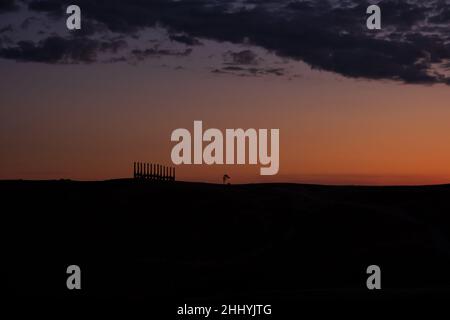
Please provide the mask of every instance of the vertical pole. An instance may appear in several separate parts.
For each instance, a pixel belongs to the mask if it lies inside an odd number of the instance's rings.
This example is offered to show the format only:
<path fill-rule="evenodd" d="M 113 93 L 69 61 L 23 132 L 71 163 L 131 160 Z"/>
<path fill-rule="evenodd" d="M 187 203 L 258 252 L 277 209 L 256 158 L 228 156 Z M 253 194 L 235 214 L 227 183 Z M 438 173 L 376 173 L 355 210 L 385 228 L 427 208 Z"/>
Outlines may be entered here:
<path fill-rule="evenodd" d="M 149 178 L 152 179 L 153 173 L 153 164 L 150 164 L 150 169 Z"/>
<path fill-rule="evenodd" d="M 148 178 L 147 177 L 147 165 L 148 164 L 144 163 L 144 179 Z"/>
<path fill-rule="evenodd" d="M 136 178 L 136 162 L 134 162 L 133 165 L 133 178 Z"/>

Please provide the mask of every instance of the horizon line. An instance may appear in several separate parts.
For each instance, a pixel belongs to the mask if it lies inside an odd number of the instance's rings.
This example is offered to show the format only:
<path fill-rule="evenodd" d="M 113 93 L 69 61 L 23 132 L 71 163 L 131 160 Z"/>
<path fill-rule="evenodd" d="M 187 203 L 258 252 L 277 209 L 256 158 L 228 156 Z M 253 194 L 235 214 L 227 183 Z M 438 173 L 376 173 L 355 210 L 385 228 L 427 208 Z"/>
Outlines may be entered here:
<path fill-rule="evenodd" d="M 284 181 L 270 182 L 258 182 L 236 183 L 225 184 L 217 182 L 199 181 L 178 180 L 174 181 L 159 181 L 130 178 L 114 178 L 108 179 L 88 180 L 64 178 L 52 179 L 27 179 L 19 178 L 17 179 L 0 179 L 0 183 L 9 182 L 76 182 L 87 183 L 102 182 L 125 181 L 142 181 L 155 184 L 162 183 L 181 183 L 204 184 L 216 185 L 231 186 L 260 185 L 299 185 L 314 186 L 337 187 L 375 187 L 373 188 L 382 187 L 427 187 L 446 186 L 450 186 L 450 182 L 431 184 L 350 184 L 328 183 L 316 183 Z"/>

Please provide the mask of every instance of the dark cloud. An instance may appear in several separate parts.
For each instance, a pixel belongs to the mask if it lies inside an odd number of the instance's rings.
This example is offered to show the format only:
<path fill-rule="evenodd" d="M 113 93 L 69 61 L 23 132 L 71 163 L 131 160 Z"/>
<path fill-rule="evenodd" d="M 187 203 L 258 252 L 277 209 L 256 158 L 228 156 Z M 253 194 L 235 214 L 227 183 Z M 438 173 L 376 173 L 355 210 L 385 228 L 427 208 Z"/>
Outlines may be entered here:
<path fill-rule="evenodd" d="M 247 49 L 246 50 L 236 51 L 238 52 L 228 51 L 223 54 L 224 62 L 224 67 L 211 71 L 214 73 L 224 73 L 233 74 L 241 76 L 255 76 L 270 75 L 281 76 L 286 74 L 284 68 L 276 68 L 272 67 L 262 66 L 263 59 L 258 56 L 254 51 Z"/>
<path fill-rule="evenodd" d="M 434 66 L 447 62 L 450 58 L 449 40 L 450 28 L 450 14 L 448 0 L 381 0 L 383 31 L 370 31 L 366 29 L 366 8 L 372 1 L 341 0 L 293 1 L 288 0 L 272 1 L 246 0 L 236 1 L 214 0 L 185 0 L 181 1 L 165 0 L 125 0 L 121 1 L 99 0 L 78 0 L 77 4 L 82 8 L 83 18 L 96 24 L 91 33 L 102 33 L 101 25 L 106 30 L 132 37 L 139 31 L 149 27 L 162 26 L 169 32 L 170 39 L 190 46 L 195 45 L 198 39 L 209 39 L 221 42 L 243 43 L 261 47 L 281 57 L 304 61 L 313 68 L 338 73 L 347 77 L 403 81 L 409 83 L 449 83 L 448 79 L 438 73 Z M 4 52 L 1 56 L 23 61 L 28 57 L 59 62 L 62 56 L 79 57 L 86 62 L 86 56 L 96 56 L 89 41 L 83 47 L 88 54 L 80 54 L 80 49 L 66 44 L 63 54 L 52 54 L 47 52 L 46 41 L 36 44 L 20 43 Z M 63 8 L 72 2 L 67 0 L 28 1 L 29 10 L 63 15 Z M 131 51 L 131 55 L 140 59 L 151 56 L 176 55 L 171 50 L 150 48 Z M 240 65 L 253 65 L 255 61 L 250 51 L 232 56 L 230 63 Z M 14 1 L 0 1 L 0 10 L 7 3 L 14 5 Z M 75 50 L 73 54 L 66 50 Z"/>
<path fill-rule="evenodd" d="M 242 76 L 257 76 L 270 75 L 281 76 L 285 75 L 285 70 L 282 68 L 276 68 L 254 67 L 246 67 L 234 65 L 235 66 L 226 66 L 222 68 L 218 69 L 213 69 L 211 73 L 226 74 L 230 74 Z"/>
<path fill-rule="evenodd" d="M 182 51 L 176 50 L 163 49 L 159 49 L 157 45 L 155 47 L 142 50 L 140 49 L 136 49 L 132 50 L 132 55 L 139 60 L 143 60 L 151 57 L 155 57 L 159 58 L 163 56 L 187 56 L 191 54 L 192 50 L 191 48 L 186 49 Z"/>
<path fill-rule="evenodd" d="M 32 10 L 40 12 L 45 12 L 49 13 L 58 14 L 63 13 L 63 9 L 64 1 L 56 0 L 32 0 L 34 1 L 30 1 L 28 7 Z"/>
<path fill-rule="evenodd" d="M 0 34 L 10 32 L 14 31 L 13 30 L 13 28 L 11 24 L 8 25 L 3 27 L 0 27 Z"/>
<path fill-rule="evenodd" d="M 0 0 L 0 13 L 6 12 L 8 11 L 12 11 L 17 9 L 17 6 L 14 0 Z"/>
<path fill-rule="evenodd" d="M 178 34 L 171 34 L 169 37 L 171 41 L 179 42 L 180 43 L 190 46 L 202 45 L 202 43 L 197 39 L 188 35 L 182 34 L 176 35 Z"/>
<path fill-rule="evenodd" d="M 448 6 L 444 7 L 441 7 L 438 11 L 438 13 L 432 16 L 429 21 L 432 23 L 443 24 L 448 24 L 450 20 L 450 7 Z"/>
<path fill-rule="evenodd" d="M 227 64 L 246 65 L 257 65 L 262 59 L 258 58 L 258 55 L 254 52 L 250 50 L 244 50 L 237 52 L 227 51 L 224 55 L 224 59 Z"/>
<path fill-rule="evenodd" d="M 32 23 L 38 21 L 39 19 L 35 17 L 26 17 L 28 18 L 24 19 L 20 26 L 21 26 L 22 29 L 28 29 Z"/>
<path fill-rule="evenodd" d="M 394 26 L 398 29 L 409 29 L 418 24 L 423 22 L 427 19 L 427 15 L 428 9 L 424 6 L 430 1 L 423 1 L 423 6 L 420 1 L 416 1 L 412 3 L 402 0 L 392 0 L 381 3 L 383 17 L 383 24 L 389 26 Z"/>
<path fill-rule="evenodd" d="M 63 64 L 84 62 L 89 63 L 96 61 L 97 52 L 116 52 L 118 48 L 125 45 L 122 41 L 113 41 L 107 42 L 76 38 L 66 39 L 57 36 L 53 36 L 36 43 L 29 41 L 21 41 L 16 46 L 0 49 L 0 57 L 20 61 L 24 61 L 48 63 L 59 63 Z"/>

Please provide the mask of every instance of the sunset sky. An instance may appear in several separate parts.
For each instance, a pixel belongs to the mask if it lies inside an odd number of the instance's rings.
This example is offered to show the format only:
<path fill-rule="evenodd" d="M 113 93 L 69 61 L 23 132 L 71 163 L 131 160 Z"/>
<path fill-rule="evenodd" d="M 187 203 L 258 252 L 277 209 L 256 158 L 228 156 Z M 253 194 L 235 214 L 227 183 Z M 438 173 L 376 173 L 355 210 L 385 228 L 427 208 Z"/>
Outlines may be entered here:
<path fill-rule="evenodd" d="M 178 128 L 193 129 L 193 120 L 202 120 L 205 128 L 280 128 L 280 170 L 277 176 L 259 176 L 259 166 L 220 166 L 194 165 L 177 167 L 177 179 L 220 183 L 223 173 L 230 175 L 233 183 L 262 182 L 299 182 L 329 184 L 430 184 L 450 182 L 450 4 L 446 1 L 288 1 L 84 1 L 73 1 L 82 9 L 82 31 L 68 31 L 65 25 L 67 1 L 4 1 L 0 2 L 0 179 L 68 179 L 91 180 L 131 177 L 133 161 L 143 161 L 171 165 L 171 132 Z M 383 13 L 383 28 L 379 31 L 367 31 L 365 9 L 369 3 L 379 3 Z"/>

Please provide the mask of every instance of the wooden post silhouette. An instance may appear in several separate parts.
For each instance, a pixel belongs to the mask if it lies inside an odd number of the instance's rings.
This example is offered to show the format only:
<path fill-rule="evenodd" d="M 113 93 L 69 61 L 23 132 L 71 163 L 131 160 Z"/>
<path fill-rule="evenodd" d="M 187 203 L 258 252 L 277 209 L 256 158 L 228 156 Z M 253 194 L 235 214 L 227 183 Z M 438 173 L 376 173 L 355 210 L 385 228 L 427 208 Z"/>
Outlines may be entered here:
<path fill-rule="evenodd" d="M 133 162 L 133 179 L 140 179 L 160 181 L 176 181 L 176 174 L 175 167 L 171 167 L 159 164 L 137 162 Z"/>
<path fill-rule="evenodd" d="M 149 179 L 153 179 L 153 164 L 150 164 L 150 170 Z"/>

